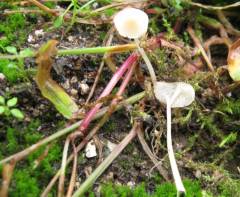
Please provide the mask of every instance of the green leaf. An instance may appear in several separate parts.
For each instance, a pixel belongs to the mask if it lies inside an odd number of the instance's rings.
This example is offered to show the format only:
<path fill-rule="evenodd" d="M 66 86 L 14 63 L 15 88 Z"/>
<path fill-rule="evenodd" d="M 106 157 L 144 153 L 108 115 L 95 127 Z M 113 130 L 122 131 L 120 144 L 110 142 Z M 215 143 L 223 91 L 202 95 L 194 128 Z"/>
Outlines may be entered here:
<path fill-rule="evenodd" d="M 10 46 L 9 46 L 5 48 L 8 53 L 15 54 L 16 55 L 17 54 L 17 50 L 16 47 Z"/>
<path fill-rule="evenodd" d="M 4 106 L 0 106 L 0 115 L 4 113 L 5 109 L 5 107 Z"/>
<path fill-rule="evenodd" d="M 13 116 L 19 119 L 23 119 L 24 117 L 24 115 L 19 109 L 15 108 L 13 109 L 10 110 L 10 111 Z"/>
<path fill-rule="evenodd" d="M 14 97 L 12 98 L 7 101 L 7 105 L 8 107 L 12 107 L 16 105 L 18 100 L 16 97 Z"/>
<path fill-rule="evenodd" d="M 21 53 L 18 53 L 22 56 L 26 57 L 33 56 L 34 55 L 34 51 L 32 49 L 28 48 L 25 49 L 19 52 Z"/>
<path fill-rule="evenodd" d="M 62 25 L 63 21 L 63 16 L 59 16 L 54 22 L 54 27 L 57 28 L 58 28 Z"/>
<path fill-rule="evenodd" d="M 0 96 L 0 104 L 4 105 L 5 103 L 5 98 L 2 96 Z"/>

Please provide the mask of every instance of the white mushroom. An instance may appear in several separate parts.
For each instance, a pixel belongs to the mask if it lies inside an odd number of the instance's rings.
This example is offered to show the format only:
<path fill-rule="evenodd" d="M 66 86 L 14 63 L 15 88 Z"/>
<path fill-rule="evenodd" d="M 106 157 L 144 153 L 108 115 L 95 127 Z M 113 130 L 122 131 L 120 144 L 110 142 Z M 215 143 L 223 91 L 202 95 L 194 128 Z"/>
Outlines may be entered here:
<path fill-rule="evenodd" d="M 135 42 L 141 55 L 143 58 L 148 68 L 153 84 L 156 82 L 156 76 L 153 68 L 144 50 L 140 46 L 139 42 L 140 43 L 138 39 L 143 36 L 147 32 L 149 19 L 147 14 L 141 10 L 134 8 L 128 7 L 118 12 L 114 17 L 114 24 L 117 30 L 121 36 L 126 37 L 131 39 L 135 39 Z"/>
<path fill-rule="evenodd" d="M 134 39 L 139 38 L 144 35 L 147 31 L 149 19 L 147 14 L 141 10 L 134 8 L 128 7 L 118 12 L 114 17 L 114 24 L 117 30 L 121 36 L 131 38 L 129 39 Z"/>
<path fill-rule="evenodd" d="M 185 193 L 185 189 L 183 184 L 181 178 L 177 165 L 175 158 L 173 149 L 172 145 L 171 126 L 171 107 L 184 107 L 189 105 L 194 101 L 195 97 L 195 92 L 192 86 L 189 84 L 182 82 L 166 83 L 168 82 L 156 82 L 155 86 L 154 87 L 154 92 L 157 99 L 161 102 L 167 105 L 167 145 L 169 158 L 173 176 L 178 193 Z"/>
<path fill-rule="evenodd" d="M 156 82 L 155 86 L 154 87 L 154 93 L 156 98 L 162 103 L 167 104 L 167 101 L 171 98 L 173 98 L 171 105 L 172 108 L 183 107 L 190 105 L 194 100 L 195 98 L 195 92 L 192 86 L 189 84 L 182 82 L 175 82 L 171 83 L 163 82 Z M 177 98 L 176 99 L 174 98 L 173 97 L 173 96 Z M 175 94 L 176 96 L 173 95 Z"/>

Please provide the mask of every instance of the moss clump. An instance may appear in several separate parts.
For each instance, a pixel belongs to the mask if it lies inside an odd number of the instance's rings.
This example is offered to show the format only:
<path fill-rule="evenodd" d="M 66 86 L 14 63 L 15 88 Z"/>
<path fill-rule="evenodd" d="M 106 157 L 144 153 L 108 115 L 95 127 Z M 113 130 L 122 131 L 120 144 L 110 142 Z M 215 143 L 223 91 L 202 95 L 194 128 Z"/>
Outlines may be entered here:
<path fill-rule="evenodd" d="M 12 183 L 13 187 L 10 188 L 9 192 L 9 196 L 16 197 L 22 196 L 29 197 L 36 197 L 40 195 L 40 189 L 38 186 L 38 180 L 34 177 L 32 175 L 28 169 L 21 169 L 23 170 L 18 170 L 14 172 Z"/>
<path fill-rule="evenodd" d="M 111 184 L 113 183 L 109 183 L 104 185 L 103 185 L 101 189 L 101 196 L 106 197 L 126 197 L 130 196 L 137 197 L 160 197 L 158 196 L 165 197 L 175 197 L 176 195 L 176 190 L 175 185 L 170 183 L 166 183 L 159 185 L 157 185 L 155 190 L 154 192 L 150 192 L 146 191 L 145 184 L 143 183 L 139 185 L 132 189 L 127 186 L 115 185 Z M 202 195 L 202 191 L 200 185 L 198 181 L 189 180 L 185 180 L 184 183 L 186 190 L 186 197 L 201 197 Z"/>
<path fill-rule="evenodd" d="M 25 41 L 27 37 L 27 32 L 28 28 L 26 28 L 27 23 L 26 22 L 25 16 L 23 14 L 17 13 L 18 14 L 14 14 L 8 15 L 2 22 L 1 20 L 0 29 L 0 34 L 4 35 L 0 38 L 0 51 L 1 49 L 4 53 L 5 49 L 4 48 L 14 42 L 14 46 L 19 45 Z"/>

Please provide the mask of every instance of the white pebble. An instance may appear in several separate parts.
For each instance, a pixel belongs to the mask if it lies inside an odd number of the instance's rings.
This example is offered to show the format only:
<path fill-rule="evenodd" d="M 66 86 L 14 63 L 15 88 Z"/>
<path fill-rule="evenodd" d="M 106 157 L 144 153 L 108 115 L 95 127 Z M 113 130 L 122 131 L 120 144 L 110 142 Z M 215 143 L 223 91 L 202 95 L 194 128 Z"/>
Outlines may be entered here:
<path fill-rule="evenodd" d="M 92 140 L 86 145 L 85 154 L 86 152 L 86 157 L 89 158 L 96 157 L 97 156 L 96 147 L 93 140 Z"/>

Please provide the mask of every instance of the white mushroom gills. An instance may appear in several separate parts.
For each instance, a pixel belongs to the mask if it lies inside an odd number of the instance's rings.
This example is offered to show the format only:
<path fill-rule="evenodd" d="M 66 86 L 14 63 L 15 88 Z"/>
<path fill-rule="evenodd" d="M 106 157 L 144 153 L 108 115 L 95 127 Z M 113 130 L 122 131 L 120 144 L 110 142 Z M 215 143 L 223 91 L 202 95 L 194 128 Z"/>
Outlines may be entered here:
<path fill-rule="evenodd" d="M 148 27 L 149 19 L 147 14 L 143 11 L 135 8 L 127 7 L 116 14 L 113 21 L 115 26 L 117 30 L 121 36 L 126 37 L 130 39 L 134 39 L 137 46 L 139 52 L 143 58 L 148 68 L 153 84 L 155 84 L 156 80 L 156 76 L 153 68 L 152 65 L 145 52 L 140 46 L 139 38 L 146 34 Z"/>
<path fill-rule="evenodd" d="M 178 193 L 185 193 L 185 189 L 179 172 L 174 154 L 172 143 L 171 128 L 171 108 L 178 107 L 184 107 L 189 105 L 194 101 L 195 97 L 195 92 L 192 86 L 189 84 L 182 82 L 166 83 L 168 82 L 157 82 L 154 87 L 154 92 L 157 99 L 161 102 L 167 105 L 167 145 L 169 158 L 173 176 Z"/>

